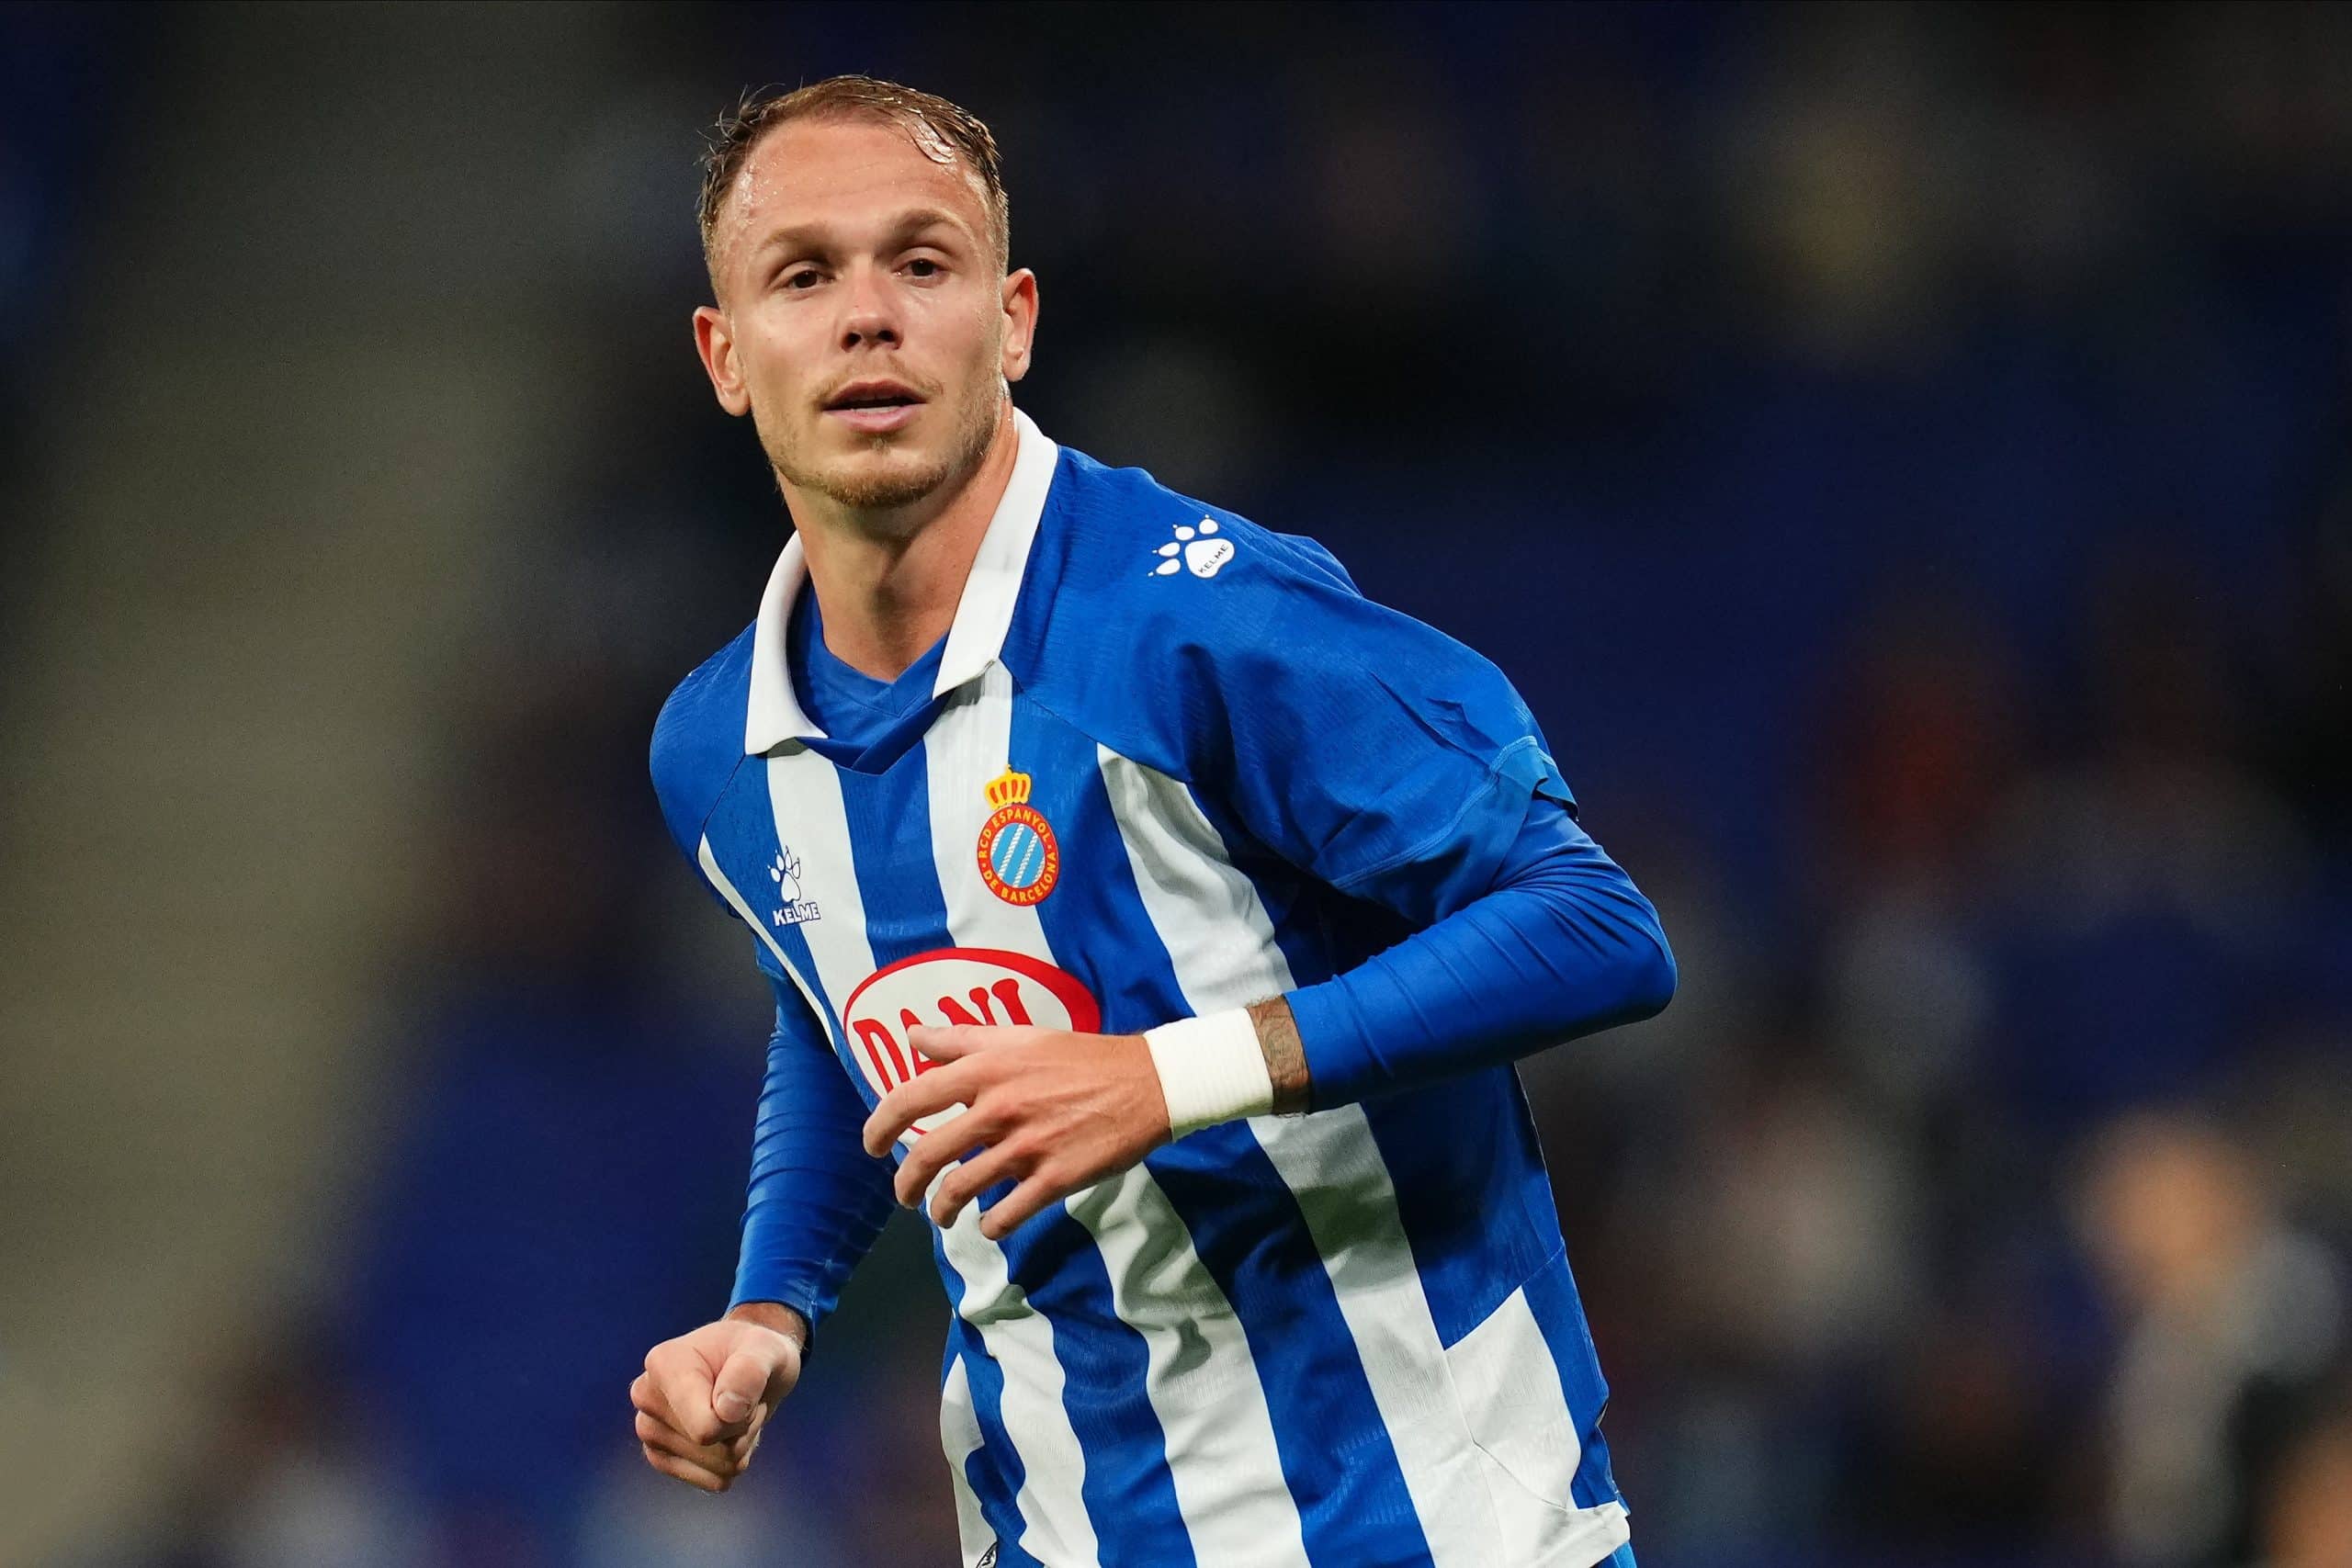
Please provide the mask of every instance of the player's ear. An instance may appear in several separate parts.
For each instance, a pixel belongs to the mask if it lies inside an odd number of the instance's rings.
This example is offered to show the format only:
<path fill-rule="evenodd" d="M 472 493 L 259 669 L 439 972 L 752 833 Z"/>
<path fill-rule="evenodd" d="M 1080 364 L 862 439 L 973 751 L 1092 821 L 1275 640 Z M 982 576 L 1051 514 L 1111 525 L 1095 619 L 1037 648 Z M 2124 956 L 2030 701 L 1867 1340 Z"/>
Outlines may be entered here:
<path fill-rule="evenodd" d="M 1039 305 L 1036 277 L 1032 270 L 1024 268 L 1010 273 L 1003 281 L 1002 300 L 1006 327 L 1003 343 L 1001 370 L 1006 382 L 1021 380 L 1029 367 Z"/>
<path fill-rule="evenodd" d="M 737 362 L 730 327 L 724 313 L 714 306 L 701 306 L 694 311 L 694 331 L 697 353 L 710 379 L 719 404 L 729 413 L 739 417 L 750 412 L 750 398 Z"/>

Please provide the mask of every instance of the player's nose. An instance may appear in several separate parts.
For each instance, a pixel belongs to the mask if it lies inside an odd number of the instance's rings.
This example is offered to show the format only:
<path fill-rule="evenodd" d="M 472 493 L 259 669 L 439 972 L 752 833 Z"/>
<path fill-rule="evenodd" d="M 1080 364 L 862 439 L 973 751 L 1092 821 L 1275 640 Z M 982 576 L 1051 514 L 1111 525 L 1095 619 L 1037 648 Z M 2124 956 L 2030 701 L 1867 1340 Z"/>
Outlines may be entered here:
<path fill-rule="evenodd" d="M 899 327 L 885 281 L 876 268 L 862 266 L 853 270 L 845 290 L 845 311 L 842 323 L 841 345 L 844 350 L 884 344 L 895 345 L 899 342 Z"/>

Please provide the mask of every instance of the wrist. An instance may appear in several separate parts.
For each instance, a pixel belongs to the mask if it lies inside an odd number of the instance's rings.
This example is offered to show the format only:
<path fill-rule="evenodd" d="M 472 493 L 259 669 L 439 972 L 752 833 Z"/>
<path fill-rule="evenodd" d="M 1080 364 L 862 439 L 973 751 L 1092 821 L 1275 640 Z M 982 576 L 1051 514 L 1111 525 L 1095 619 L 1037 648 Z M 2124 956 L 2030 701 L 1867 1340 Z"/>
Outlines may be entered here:
<path fill-rule="evenodd" d="M 1250 1005 L 1248 1009 L 1272 1085 L 1274 1113 L 1294 1116 L 1308 1111 L 1311 1102 L 1311 1082 L 1300 1032 L 1288 996 L 1278 995 Z"/>
<path fill-rule="evenodd" d="M 798 1312 L 775 1302 L 745 1302 L 731 1308 L 725 1315 L 725 1320 L 752 1323 L 771 1329 L 792 1340 L 797 1348 L 806 1349 L 810 1335 L 810 1325 Z"/>
<path fill-rule="evenodd" d="M 1180 1020 L 1143 1033 L 1165 1102 L 1172 1139 L 1221 1122 L 1270 1113 L 1274 1108 L 1274 1086 L 1250 1011 L 1238 1008 L 1200 1017 Z"/>

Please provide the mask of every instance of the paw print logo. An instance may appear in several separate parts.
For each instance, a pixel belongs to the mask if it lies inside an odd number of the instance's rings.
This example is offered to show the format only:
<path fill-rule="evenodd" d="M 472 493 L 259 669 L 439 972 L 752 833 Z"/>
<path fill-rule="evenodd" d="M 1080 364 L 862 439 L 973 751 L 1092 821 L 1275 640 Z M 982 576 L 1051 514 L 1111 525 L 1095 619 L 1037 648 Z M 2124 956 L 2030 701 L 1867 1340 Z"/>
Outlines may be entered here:
<path fill-rule="evenodd" d="M 778 903 L 771 917 L 773 924 L 779 928 L 804 923 L 820 918 L 820 905 L 802 897 L 799 883 L 801 862 L 785 846 L 767 871 L 777 890 Z"/>
<path fill-rule="evenodd" d="M 1236 555 L 1236 547 L 1230 538 L 1219 536 L 1220 525 L 1214 518 L 1204 516 L 1195 525 L 1176 525 L 1172 529 L 1173 540 L 1159 547 L 1155 553 L 1160 558 L 1151 570 L 1154 575 L 1168 576 L 1185 569 L 1199 578 L 1211 578 Z"/>
<path fill-rule="evenodd" d="M 799 897 L 799 857 L 785 846 L 778 846 L 775 863 L 767 867 L 767 879 L 776 885 L 776 908 L 768 918 L 778 926 L 799 926 L 821 915 L 815 899 Z"/>

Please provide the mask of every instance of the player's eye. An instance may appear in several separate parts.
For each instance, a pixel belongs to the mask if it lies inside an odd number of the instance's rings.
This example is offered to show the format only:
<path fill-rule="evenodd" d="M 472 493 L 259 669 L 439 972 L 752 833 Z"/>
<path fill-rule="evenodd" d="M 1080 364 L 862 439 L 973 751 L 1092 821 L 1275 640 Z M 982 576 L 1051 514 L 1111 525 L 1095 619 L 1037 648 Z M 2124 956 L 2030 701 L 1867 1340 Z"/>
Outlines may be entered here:
<path fill-rule="evenodd" d="M 924 279 L 940 276 L 944 270 L 936 260 L 927 257 L 915 257 L 907 262 L 906 269 L 910 276 Z"/>
<path fill-rule="evenodd" d="M 785 289 L 804 291 L 816 286 L 821 279 L 821 275 L 813 266 L 795 270 L 785 275 L 780 280 L 779 286 Z"/>

